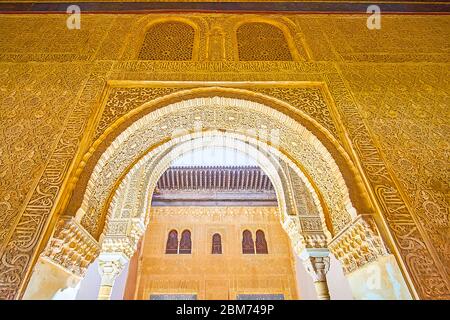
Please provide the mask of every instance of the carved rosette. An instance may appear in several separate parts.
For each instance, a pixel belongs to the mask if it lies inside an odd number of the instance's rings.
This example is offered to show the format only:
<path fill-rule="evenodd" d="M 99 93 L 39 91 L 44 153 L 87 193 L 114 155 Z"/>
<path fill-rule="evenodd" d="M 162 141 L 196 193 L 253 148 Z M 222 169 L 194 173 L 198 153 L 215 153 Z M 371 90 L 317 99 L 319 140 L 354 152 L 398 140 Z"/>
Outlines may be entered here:
<path fill-rule="evenodd" d="M 384 243 L 374 220 L 371 215 L 360 215 L 345 229 L 333 239 L 329 245 L 330 250 L 341 263 L 345 274 L 349 273 L 375 260 L 379 257 L 388 255 L 389 252 Z"/>
<path fill-rule="evenodd" d="M 41 257 L 49 260 L 67 270 L 76 276 L 83 277 L 89 265 L 99 254 L 100 250 L 100 246 L 96 240 L 72 217 L 61 217 L 56 224 L 54 232 L 45 249 L 42 253 Z"/>

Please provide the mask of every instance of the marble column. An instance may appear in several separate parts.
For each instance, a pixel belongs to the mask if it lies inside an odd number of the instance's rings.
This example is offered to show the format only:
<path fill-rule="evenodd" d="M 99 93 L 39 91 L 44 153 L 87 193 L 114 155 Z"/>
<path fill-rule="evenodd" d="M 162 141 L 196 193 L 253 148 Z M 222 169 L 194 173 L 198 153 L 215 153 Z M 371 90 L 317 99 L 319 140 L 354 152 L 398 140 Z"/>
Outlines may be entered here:
<path fill-rule="evenodd" d="M 101 276 L 101 283 L 99 292 L 98 296 L 98 300 L 110 300 L 112 290 L 115 281 L 117 277 L 122 271 L 128 261 L 128 257 L 124 254 L 119 252 L 117 253 L 101 253 L 99 257 L 99 272 Z"/>
<path fill-rule="evenodd" d="M 319 300 L 330 300 L 330 296 L 327 282 L 326 273 L 328 272 L 330 264 L 329 252 L 328 249 L 304 249 L 300 255 L 300 259 L 302 260 L 307 272 L 310 274 L 313 280 L 317 295 Z"/>

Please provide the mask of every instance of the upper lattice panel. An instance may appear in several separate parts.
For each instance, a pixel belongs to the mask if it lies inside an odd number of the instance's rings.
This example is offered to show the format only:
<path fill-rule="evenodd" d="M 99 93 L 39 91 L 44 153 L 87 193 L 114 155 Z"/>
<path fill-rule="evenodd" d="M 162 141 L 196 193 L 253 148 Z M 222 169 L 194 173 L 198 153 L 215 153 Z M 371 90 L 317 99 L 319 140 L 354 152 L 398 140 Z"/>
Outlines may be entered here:
<path fill-rule="evenodd" d="M 187 61 L 193 59 L 193 53 L 195 32 L 192 26 L 181 22 L 174 21 L 170 22 L 159 23 L 154 25 L 146 32 L 142 46 L 137 59 L 144 60 L 170 60 Z"/>
<path fill-rule="evenodd" d="M 244 61 L 277 61 L 275 60 L 288 61 L 293 60 L 288 44 L 282 30 L 268 23 L 257 22 L 253 23 L 247 23 L 240 26 L 237 30 L 237 39 L 239 60 Z"/>

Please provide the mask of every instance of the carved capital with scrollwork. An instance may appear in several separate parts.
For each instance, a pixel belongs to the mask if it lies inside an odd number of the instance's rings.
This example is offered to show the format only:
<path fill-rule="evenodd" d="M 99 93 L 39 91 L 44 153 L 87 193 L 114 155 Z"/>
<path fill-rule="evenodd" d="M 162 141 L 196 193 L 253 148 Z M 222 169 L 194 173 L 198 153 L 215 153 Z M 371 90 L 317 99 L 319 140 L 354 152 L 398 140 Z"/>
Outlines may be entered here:
<path fill-rule="evenodd" d="M 330 242 L 329 247 L 330 250 L 341 263 L 345 274 L 349 273 L 375 260 L 379 257 L 388 255 L 389 252 L 383 241 L 378 228 L 372 215 L 367 214 L 365 215 L 359 215 L 348 227 L 343 230 Z"/>
<path fill-rule="evenodd" d="M 76 276 L 83 277 L 89 265 L 100 253 L 100 246 L 96 240 L 77 222 L 75 221 L 74 217 L 64 216 L 57 221 L 53 234 L 41 255 L 42 258 L 47 259 L 67 270 Z"/>
<path fill-rule="evenodd" d="M 102 252 L 99 257 L 98 261 L 99 267 L 99 271 L 101 275 L 102 279 L 102 285 L 113 285 L 116 278 L 122 271 L 128 260 L 126 255 L 123 254 L 123 252 Z"/>
<path fill-rule="evenodd" d="M 314 282 L 326 282 L 326 275 L 328 271 L 330 266 L 330 262 L 329 253 L 328 249 L 320 248 L 322 249 L 305 249 L 301 252 L 299 256 L 301 260 L 302 260 L 306 270 L 312 277 Z"/>

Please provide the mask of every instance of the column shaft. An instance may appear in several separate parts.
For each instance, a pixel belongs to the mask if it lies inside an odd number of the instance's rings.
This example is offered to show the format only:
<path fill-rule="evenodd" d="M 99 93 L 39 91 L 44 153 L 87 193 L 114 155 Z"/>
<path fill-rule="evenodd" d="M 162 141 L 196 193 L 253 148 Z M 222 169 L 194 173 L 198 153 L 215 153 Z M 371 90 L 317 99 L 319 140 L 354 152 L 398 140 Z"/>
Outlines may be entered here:
<path fill-rule="evenodd" d="M 330 296 L 328 287 L 327 282 L 328 281 L 316 281 L 314 283 L 317 295 L 319 300 L 330 300 Z"/>
<path fill-rule="evenodd" d="M 330 300 L 330 296 L 327 282 L 326 273 L 328 272 L 330 264 L 329 251 L 326 249 L 304 249 L 300 255 L 307 272 L 312 276 L 317 295 L 319 300 Z"/>
<path fill-rule="evenodd" d="M 114 284 L 116 278 L 122 271 L 128 259 L 123 253 L 101 253 L 99 259 L 99 272 L 101 276 L 101 283 L 98 296 L 98 300 L 110 300 L 112 291 Z"/>

